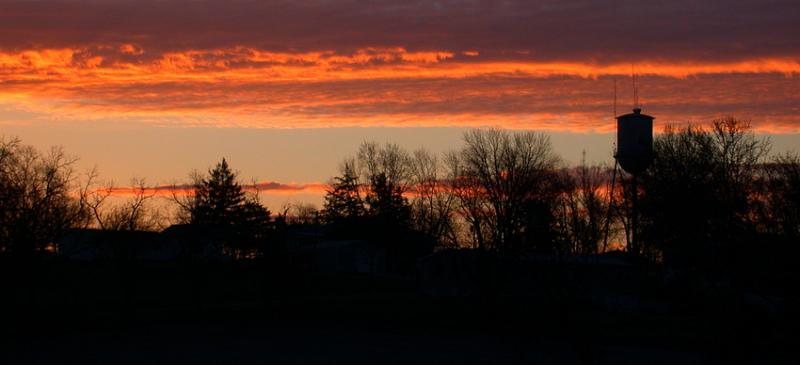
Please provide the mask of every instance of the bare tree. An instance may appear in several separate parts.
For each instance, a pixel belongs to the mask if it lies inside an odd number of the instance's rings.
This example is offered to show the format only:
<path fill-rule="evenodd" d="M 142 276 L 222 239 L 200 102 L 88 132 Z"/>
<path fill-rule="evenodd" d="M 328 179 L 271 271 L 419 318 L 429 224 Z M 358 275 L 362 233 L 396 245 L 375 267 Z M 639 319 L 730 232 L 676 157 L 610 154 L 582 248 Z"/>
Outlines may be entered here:
<path fill-rule="evenodd" d="M 720 207 L 730 215 L 726 218 L 721 218 L 733 222 L 747 222 L 750 218 L 751 199 L 755 192 L 757 173 L 769 152 L 770 148 L 769 140 L 756 138 L 750 131 L 750 122 L 746 120 L 739 120 L 732 117 L 716 120 L 712 124 L 711 133 L 713 137 L 715 149 L 715 168 L 713 172 L 714 184 L 719 189 L 718 193 L 727 207 Z"/>
<path fill-rule="evenodd" d="M 446 155 L 446 161 L 448 168 L 448 179 L 450 186 L 450 192 L 457 200 L 457 217 L 461 218 L 465 224 L 468 238 L 461 241 L 474 248 L 484 250 L 489 248 L 487 238 L 489 235 L 489 215 L 491 214 L 489 208 L 485 206 L 486 199 L 483 193 L 478 187 L 479 183 L 476 176 L 468 173 L 460 154 L 456 152 L 451 152 Z"/>
<path fill-rule="evenodd" d="M 131 195 L 124 202 L 109 203 L 109 198 L 114 196 L 115 191 L 120 190 L 109 183 L 103 188 L 92 191 L 89 195 L 87 204 L 92 213 L 96 225 L 101 229 L 123 231 L 155 231 L 163 228 L 160 212 L 149 204 L 156 195 L 157 189 L 148 186 L 144 178 L 132 178 L 128 193 Z"/>
<path fill-rule="evenodd" d="M 409 166 L 410 158 L 409 154 L 398 145 L 389 143 L 381 145 L 375 142 L 365 142 L 359 148 L 357 155 L 358 167 L 364 182 L 369 183 L 380 175 L 384 175 L 388 184 L 397 187 L 403 192 L 407 191 L 410 175 L 410 170 Z"/>
<path fill-rule="evenodd" d="M 409 161 L 409 174 L 412 193 L 412 223 L 415 229 L 434 238 L 439 246 L 446 247 L 457 247 L 459 242 L 455 226 L 454 212 L 456 208 L 457 198 L 451 191 L 450 185 L 445 174 L 445 169 L 440 159 L 426 150 L 416 150 Z"/>
<path fill-rule="evenodd" d="M 761 173 L 757 186 L 761 187 L 753 202 L 756 207 L 756 212 L 754 216 L 755 224 L 760 231 L 772 235 L 785 237 L 785 239 L 797 241 L 800 237 L 800 155 L 787 153 L 775 157 L 761 169 Z"/>
<path fill-rule="evenodd" d="M 196 170 L 192 170 L 189 174 L 190 183 L 183 184 L 173 183 L 168 188 L 170 194 L 169 198 L 176 208 L 172 216 L 173 223 L 180 224 L 188 224 L 192 222 L 192 214 L 196 209 L 197 204 L 199 204 L 198 198 L 194 193 L 203 183 L 204 175 Z"/>
<path fill-rule="evenodd" d="M 478 246 L 502 252 L 516 253 L 541 243 L 532 241 L 549 239 L 530 235 L 540 228 L 549 224 L 550 200 L 553 196 L 554 170 L 560 160 L 553 152 L 548 136 L 531 132 L 511 133 L 500 130 L 472 130 L 465 134 L 466 145 L 459 153 L 449 156 L 454 191 L 460 199 L 462 211 L 470 225 Z"/>
<path fill-rule="evenodd" d="M 317 223 L 319 219 L 319 212 L 314 204 L 306 203 L 298 203 L 289 205 L 288 218 L 288 222 L 291 224 L 308 225 Z"/>
<path fill-rule="evenodd" d="M 715 262 L 712 258 L 723 257 L 723 252 L 738 244 L 753 230 L 751 218 L 753 214 L 752 198 L 757 193 L 756 174 L 769 149 L 769 140 L 757 138 L 749 129 L 749 122 L 728 118 L 715 121 L 710 129 L 691 125 L 684 127 L 667 126 L 664 133 L 654 138 L 654 159 L 652 165 L 643 176 L 641 187 L 642 242 L 648 246 L 636 248 L 637 253 L 653 256 L 663 252 L 676 259 L 691 265 L 705 264 Z"/>
<path fill-rule="evenodd" d="M 81 184 L 73 169 L 77 159 L 66 155 L 62 148 L 54 147 L 44 154 L 31 147 L 22 145 L 19 139 L 0 138 L 0 253 L 11 258 L 5 266 L 9 287 L 2 289 L 7 298 L 15 298 L 9 303 L 17 303 L 16 307 L 12 305 L 14 317 L 26 322 L 29 315 L 35 315 L 34 306 L 40 286 L 45 274 L 43 256 L 58 249 L 57 242 L 72 228 L 86 227 L 90 219 L 86 205 L 87 187 L 91 185 L 91 181 Z"/>
<path fill-rule="evenodd" d="M 410 224 L 411 216 L 410 207 L 405 195 L 411 187 L 410 180 L 410 157 L 407 151 L 394 144 L 386 144 L 382 146 L 374 142 L 365 142 L 360 146 L 357 156 L 362 178 L 366 187 L 365 200 L 367 204 L 367 215 L 393 226 L 405 226 Z"/>
<path fill-rule="evenodd" d="M 32 147 L 22 145 L 18 139 L 6 140 L 2 138 L 0 143 L 0 244 L 4 251 L 24 255 L 32 255 L 46 249 L 70 228 L 85 226 L 90 221 L 86 204 L 87 186 L 79 183 L 73 167 L 77 159 L 68 156 L 61 147 L 53 147 L 48 153 L 40 153 Z"/>
<path fill-rule="evenodd" d="M 560 213 L 562 233 L 569 242 L 571 251 L 575 253 L 591 254 L 607 249 L 602 246 L 609 209 L 606 196 L 601 190 L 604 188 L 608 170 L 602 166 L 586 166 L 585 157 L 578 167 L 564 171 L 567 185 L 564 194 Z"/>

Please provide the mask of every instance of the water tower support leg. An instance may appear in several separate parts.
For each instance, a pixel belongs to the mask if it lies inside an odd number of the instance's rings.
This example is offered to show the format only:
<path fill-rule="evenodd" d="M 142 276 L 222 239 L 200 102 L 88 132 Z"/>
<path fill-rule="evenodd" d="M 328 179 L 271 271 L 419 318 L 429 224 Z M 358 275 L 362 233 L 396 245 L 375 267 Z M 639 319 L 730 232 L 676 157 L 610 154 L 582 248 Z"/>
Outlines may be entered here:
<path fill-rule="evenodd" d="M 638 215 L 639 211 L 638 202 L 638 178 L 637 174 L 633 174 L 631 186 L 632 190 L 632 208 L 631 241 L 631 252 L 637 255 L 641 254 L 641 248 L 639 247 L 638 222 L 639 218 Z"/>

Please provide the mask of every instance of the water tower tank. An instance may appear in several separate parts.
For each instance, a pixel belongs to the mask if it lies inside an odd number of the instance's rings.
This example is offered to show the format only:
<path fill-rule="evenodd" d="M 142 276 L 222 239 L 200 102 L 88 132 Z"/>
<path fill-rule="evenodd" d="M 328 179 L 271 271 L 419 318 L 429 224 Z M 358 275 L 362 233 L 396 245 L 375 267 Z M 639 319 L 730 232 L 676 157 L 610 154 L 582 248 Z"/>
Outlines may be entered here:
<path fill-rule="evenodd" d="M 621 167 L 626 171 L 632 174 L 638 174 L 642 172 L 650 165 L 653 152 L 653 139 L 652 130 L 654 117 L 647 115 L 641 113 L 641 108 L 635 108 L 632 113 L 617 117 L 617 148 L 616 157 Z"/>

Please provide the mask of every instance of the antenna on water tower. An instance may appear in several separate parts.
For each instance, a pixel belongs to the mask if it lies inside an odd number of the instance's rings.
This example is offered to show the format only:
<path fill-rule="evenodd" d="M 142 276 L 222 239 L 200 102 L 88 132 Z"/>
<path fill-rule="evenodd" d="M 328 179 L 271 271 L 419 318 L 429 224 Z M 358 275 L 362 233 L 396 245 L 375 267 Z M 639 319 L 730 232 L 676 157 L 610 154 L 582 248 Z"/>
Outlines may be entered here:
<path fill-rule="evenodd" d="M 637 76 L 635 72 L 635 65 L 631 63 L 631 75 L 633 87 L 633 105 L 634 109 L 636 109 L 640 108 L 638 95 Z"/>

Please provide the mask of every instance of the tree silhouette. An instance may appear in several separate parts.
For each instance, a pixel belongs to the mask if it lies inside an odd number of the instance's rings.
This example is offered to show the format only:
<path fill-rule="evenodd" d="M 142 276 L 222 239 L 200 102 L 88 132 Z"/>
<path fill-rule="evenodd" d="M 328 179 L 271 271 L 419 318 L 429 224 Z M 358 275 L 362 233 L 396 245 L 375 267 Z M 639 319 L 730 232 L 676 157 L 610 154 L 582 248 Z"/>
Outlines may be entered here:
<path fill-rule="evenodd" d="M 271 224 L 270 212 L 255 198 L 250 198 L 245 200 L 237 211 L 237 217 L 234 226 L 235 230 L 233 236 L 238 240 L 231 246 L 237 251 L 239 255 L 246 255 L 263 254 L 265 250 L 264 246 L 275 229 Z"/>
<path fill-rule="evenodd" d="M 132 196 L 122 203 L 109 207 L 105 204 L 114 193 L 114 187 L 112 183 L 101 189 L 96 189 L 89 194 L 87 204 L 94 217 L 95 225 L 104 230 L 127 231 L 156 231 L 162 229 L 160 212 L 149 204 L 157 194 L 155 188 L 148 187 L 144 179 L 133 178 L 131 182 L 131 188 Z"/>
<path fill-rule="evenodd" d="M 364 240 L 369 243 L 371 259 L 370 263 L 375 263 L 379 255 L 385 255 L 385 269 L 394 272 L 408 272 L 412 269 L 417 258 L 431 252 L 435 238 L 427 232 L 415 230 L 412 217 L 412 208 L 404 194 L 409 188 L 411 179 L 409 154 L 397 145 L 391 144 L 380 145 L 376 143 L 367 142 L 360 145 L 356 160 L 347 160 L 342 166 L 342 175 L 336 178 L 327 193 L 323 215 L 328 223 L 333 224 L 329 234 L 341 238 Z M 363 191 L 365 199 L 360 198 Z"/>
<path fill-rule="evenodd" d="M 319 224 L 320 213 L 314 204 L 308 203 L 298 203 L 292 204 L 288 207 L 288 223 L 295 225 L 314 225 Z"/>
<path fill-rule="evenodd" d="M 673 126 L 667 126 L 664 133 L 654 139 L 654 159 L 651 168 L 643 175 L 641 184 L 643 196 L 641 201 L 642 227 L 642 240 L 649 247 L 643 247 L 641 254 L 656 255 L 655 250 L 662 251 L 667 257 L 691 266 L 713 262 L 733 245 L 747 238 L 754 230 L 750 222 L 753 211 L 752 198 L 756 191 L 756 174 L 769 148 L 768 141 L 756 138 L 749 130 L 749 123 L 731 118 L 715 121 L 710 130 L 690 125 L 680 129 Z"/>
<path fill-rule="evenodd" d="M 410 174 L 414 195 L 411 201 L 412 217 L 412 225 L 415 229 L 428 235 L 434 239 L 438 247 L 458 247 L 458 242 L 456 227 L 456 221 L 454 213 L 457 203 L 456 195 L 451 192 L 451 183 L 444 174 L 445 167 L 437 156 L 423 149 L 415 151 L 410 161 Z"/>
<path fill-rule="evenodd" d="M 455 190 L 461 201 L 463 214 L 470 223 L 472 232 L 479 246 L 502 253 L 517 254 L 527 250 L 538 250 L 551 251 L 554 247 L 552 229 L 555 222 L 553 213 L 558 195 L 557 177 L 554 170 L 560 159 L 554 154 L 548 136 L 529 132 L 512 134 L 503 130 L 471 130 L 464 135 L 466 146 L 458 153 L 450 156 L 451 174 Z"/>
<path fill-rule="evenodd" d="M 179 203 L 192 224 L 214 230 L 221 240 L 224 247 L 239 252 L 243 250 L 251 250 L 259 246 L 268 234 L 270 215 L 269 211 L 259 203 L 257 195 L 248 197 L 237 180 L 237 176 L 228 165 L 227 160 L 223 158 L 214 168 L 209 171 L 207 176 L 195 176 L 195 181 L 193 185 L 193 194 L 189 197 L 187 202 Z"/>
<path fill-rule="evenodd" d="M 331 223 L 336 223 L 345 220 L 350 220 L 357 219 L 365 215 L 365 210 L 364 203 L 361 197 L 358 176 L 355 169 L 355 163 L 352 159 L 343 163 L 341 170 L 341 176 L 337 176 L 326 193 L 324 207 L 322 214 L 326 222 Z"/>
<path fill-rule="evenodd" d="M 760 195 L 761 199 L 756 202 L 758 204 L 756 217 L 758 226 L 764 233 L 781 236 L 790 241 L 800 240 L 800 155 L 786 153 L 776 157 L 768 164 L 764 168 L 757 185 L 761 187 Z"/>
<path fill-rule="evenodd" d="M 609 207 L 601 192 L 608 170 L 602 166 L 588 166 L 584 159 L 580 165 L 573 169 L 565 170 L 564 175 L 565 189 L 561 208 L 559 210 L 561 234 L 568 243 L 570 251 L 575 253 L 590 254 L 597 253 L 605 249 L 602 245 Z"/>
<path fill-rule="evenodd" d="M 32 147 L 22 145 L 18 139 L 0 139 L 0 249 L 9 253 L 27 257 L 43 252 L 49 244 L 53 243 L 69 228 L 86 226 L 89 222 L 89 212 L 86 202 L 88 187 L 91 183 L 91 176 L 84 186 L 77 186 L 73 166 L 77 159 L 68 157 L 62 148 L 54 147 L 47 153 L 41 153 Z"/>
<path fill-rule="evenodd" d="M 230 168 L 225 158 L 210 171 L 208 178 L 204 178 L 195 186 L 194 197 L 195 202 L 192 208 L 191 223 L 196 224 L 219 226 L 227 226 L 234 225 L 242 216 L 246 200 L 242 188 L 236 180 L 236 175 Z"/>
<path fill-rule="evenodd" d="M 403 196 L 400 188 L 389 181 L 384 173 L 380 173 L 372 178 L 369 191 L 367 194 L 366 199 L 368 206 L 367 214 L 385 225 L 407 226 L 410 224 L 411 212 L 408 202 Z"/>
<path fill-rule="evenodd" d="M 383 145 L 373 142 L 365 142 L 360 146 L 357 154 L 359 165 L 363 179 L 370 184 L 380 175 L 384 175 L 387 184 L 391 185 L 403 192 L 407 190 L 409 183 L 411 173 L 410 164 L 410 157 L 407 151 L 395 144 L 387 143 Z"/>
<path fill-rule="evenodd" d="M 83 185 L 78 186 L 73 167 L 77 159 L 68 157 L 62 148 L 54 147 L 47 153 L 42 153 L 29 146 L 22 145 L 19 139 L 8 139 L 0 136 L 0 260 L 0 275 L 3 279 L 0 283 L 9 285 L 1 288 L 3 295 L 0 305 L 3 313 L 13 313 L 12 318 L 26 324 L 37 314 L 34 308 L 37 295 L 45 279 L 45 255 L 55 253 L 58 248 L 55 244 L 72 228 L 83 228 L 89 224 L 90 217 L 86 202 L 87 193 L 91 182 L 91 175 Z M 2 308 L 9 304 L 11 308 Z"/>

